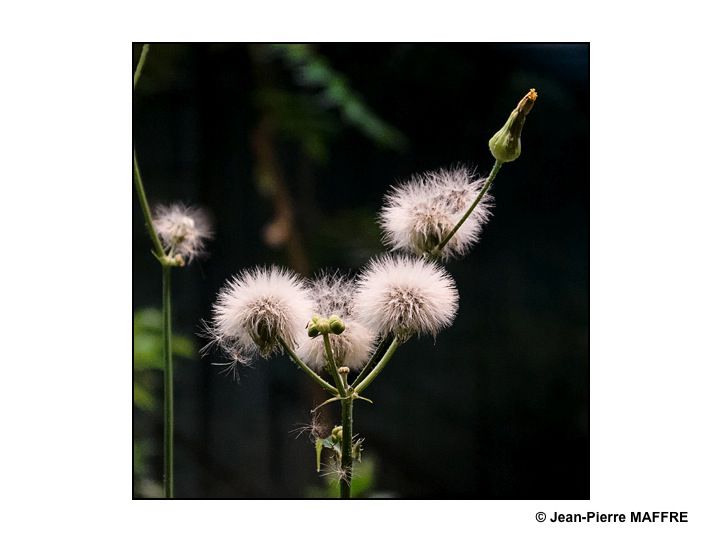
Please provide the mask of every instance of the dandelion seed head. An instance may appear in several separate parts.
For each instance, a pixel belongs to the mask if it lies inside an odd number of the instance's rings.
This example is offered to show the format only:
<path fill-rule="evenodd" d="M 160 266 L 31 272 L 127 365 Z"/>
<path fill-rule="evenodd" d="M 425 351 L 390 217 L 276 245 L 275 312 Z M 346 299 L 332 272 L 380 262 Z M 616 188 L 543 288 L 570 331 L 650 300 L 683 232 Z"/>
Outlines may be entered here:
<path fill-rule="evenodd" d="M 383 241 L 394 251 L 406 251 L 419 255 L 431 252 L 448 234 L 478 196 L 484 181 L 478 178 L 473 170 L 462 166 L 448 169 L 440 169 L 412 176 L 410 180 L 393 187 L 386 196 L 379 220 L 383 233 Z M 441 254 L 443 259 L 463 256 L 478 240 L 482 227 L 490 218 L 493 198 L 487 193 L 465 222 L 445 246 Z"/>
<path fill-rule="evenodd" d="M 165 250 L 169 252 L 171 256 L 181 255 L 187 264 L 203 252 L 205 241 L 212 237 L 209 220 L 206 214 L 203 210 L 179 204 L 174 204 L 169 206 L 159 206 L 155 209 L 153 222 Z"/>
<path fill-rule="evenodd" d="M 312 303 L 305 286 L 299 277 L 287 270 L 275 266 L 268 268 L 261 267 L 246 271 L 232 278 L 223 286 L 213 307 L 213 315 L 211 325 L 211 336 L 222 350 L 231 355 L 242 358 L 258 353 L 265 358 L 281 348 L 278 342 L 279 337 L 291 346 L 296 346 L 296 338 L 312 315 Z"/>
<path fill-rule="evenodd" d="M 366 364 L 370 357 L 376 337 L 355 315 L 354 301 L 356 286 L 353 280 L 338 273 L 323 273 L 310 283 L 310 294 L 313 300 L 313 313 L 326 318 L 336 314 L 344 321 L 345 329 L 340 335 L 328 334 L 333 356 L 338 365 L 357 370 Z M 319 372 L 323 370 L 325 363 L 325 350 L 323 336 L 311 338 L 304 331 L 298 338 L 299 345 L 297 353 L 310 367 Z"/>
<path fill-rule="evenodd" d="M 449 326 L 454 319 L 458 306 L 458 295 L 454 281 L 450 275 L 436 263 L 408 256 L 385 255 L 372 261 L 359 277 L 355 305 L 359 318 L 369 328 L 383 337 L 391 333 L 403 340 L 415 335 L 426 334 L 436 336 L 439 331 Z"/>
<path fill-rule="evenodd" d="M 308 287 L 313 303 L 313 308 L 316 314 L 325 317 L 335 314 L 342 318 L 352 317 L 355 288 L 355 283 L 349 277 L 338 272 L 332 273 L 324 272 L 320 274 L 309 283 Z"/>

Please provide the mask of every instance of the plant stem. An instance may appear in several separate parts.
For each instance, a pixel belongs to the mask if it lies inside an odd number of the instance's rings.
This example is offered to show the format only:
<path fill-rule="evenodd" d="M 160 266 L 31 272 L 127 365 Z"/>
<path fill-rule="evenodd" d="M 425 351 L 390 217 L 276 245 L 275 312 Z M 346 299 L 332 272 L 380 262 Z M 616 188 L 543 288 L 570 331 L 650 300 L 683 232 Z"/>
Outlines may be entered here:
<path fill-rule="evenodd" d="M 366 389 L 385 367 L 390 360 L 401 342 L 395 337 L 382 358 L 375 368 L 368 374 L 366 378 L 354 388 L 355 393 L 359 394 Z"/>
<path fill-rule="evenodd" d="M 351 396 L 341 400 L 342 428 L 342 448 L 341 465 L 344 475 L 340 482 L 340 496 L 343 500 L 351 498 L 352 471 L 353 467 L 352 447 L 353 413 L 353 398 Z"/>
<path fill-rule="evenodd" d="M 174 498 L 174 469 L 173 465 L 174 455 L 174 417 L 173 374 L 171 312 L 171 267 L 163 264 L 162 271 L 163 330 L 164 343 L 163 347 L 164 363 L 164 492 L 166 498 Z"/>
<path fill-rule="evenodd" d="M 133 89 L 135 89 L 140 78 L 149 49 L 150 45 L 145 43 L 142 48 L 141 54 L 137 65 L 135 70 L 133 82 Z"/>
<path fill-rule="evenodd" d="M 455 234 L 472 213 L 483 197 L 489 189 L 494 180 L 497 175 L 499 170 L 503 163 L 496 160 L 488 178 L 485 182 L 478 196 L 462 217 L 446 237 L 437 246 L 434 251 L 439 254 L 445 246 Z"/>
<path fill-rule="evenodd" d="M 158 235 L 153 223 L 152 216 L 144 188 L 136 154 L 135 148 L 133 148 L 133 175 L 135 187 L 144 217 L 146 227 L 152 240 L 156 258 L 163 264 L 165 253 Z M 149 44 L 144 44 L 142 50 L 141 55 L 135 70 L 133 88 L 134 90 L 140 78 L 149 49 Z"/>
<path fill-rule="evenodd" d="M 144 188 L 135 150 L 133 147 L 133 175 L 135 187 L 144 217 L 146 227 L 149 233 L 154 249 L 154 253 L 162 268 L 162 320 L 164 372 L 164 428 L 163 432 L 164 458 L 163 480 L 165 497 L 170 499 L 174 497 L 174 399 L 173 376 L 172 342 L 171 305 L 171 266 L 168 262 L 163 248 L 153 222 L 151 213 Z M 135 70 L 133 82 L 133 90 L 137 86 L 149 49 L 149 45 L 145 44 L 142 49 L 140 58 Z"/>
<path fill-rule="evenodd" d="M 375 366 L 388 346 L 391 341 L 391 337 L 388 335 L 380 343 L 375 350 L 371 358 L 356 377 L 353 382 L 353 386 L 356 387 L 361 382 L 362 382 Z"/>
<path fill-rule="evenodd" d="M 133 148 L 133 160 L 134 184 L 143 213 L 146 227 L 151 238 L 155 252 L 155 255 L 162 264 L 165 256 L 164 250 L 156 230 L 153 223 L 152 216 L 145 192 L 135 151 Z"/>
<path fill-rule="evenodd" d="M 327 363 L 328 371 L 330 371 L 332 377 L 342 397 L 347 396 L 347 391 L 346 386 L 339 374 L 336 363 L 333 356 L 328 334 L 323 334 L 323 338 Z"/>
<path fill-rule="evenodd" d="M 284 340 L 284 339 L 278 336 L 278 341 L 283 348 L 294 363 L 317 383 L 326 390 L 334 395 L 338 395 L 340 391 L 328 383 L 318 375 L 298 357 Z"/>
<path fill-rule="evenodd" d="M 352 450 L 352 421 L 353 398 L 348 391 L 347 378 L 347 374 L 340 375 L 333 354 L 328 334 L 323 334 L 323 339 L 325 348 L 327 367 L 331 374 L 341 394 L 342 438 L 341 467 L 343 474 L 340 480 L 340 498 L 347 499 L 351 498 L 352 467 L 353 465 Z"/>

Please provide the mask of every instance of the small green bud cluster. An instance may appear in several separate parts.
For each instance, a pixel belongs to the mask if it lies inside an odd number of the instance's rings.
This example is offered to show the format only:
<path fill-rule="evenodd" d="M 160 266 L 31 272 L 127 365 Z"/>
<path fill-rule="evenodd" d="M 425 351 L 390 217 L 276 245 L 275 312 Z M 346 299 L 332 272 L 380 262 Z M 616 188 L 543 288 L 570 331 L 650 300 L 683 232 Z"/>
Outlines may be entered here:
<path fill-rule="evenodd" d="M 331 434 L 331 438 L 334 442 L 338 442 L 342 441 L 342 433 L 343 431 L 342 426 L 335 426 L 332 431 Z"/>
<path fill-rule="evenodd" d="M 323 318 L 318 315 L 313 315 L 313 316 L 307 327 L 308 336 L 312 338 L 322 335 L 333 334 L 338 335 L 343 333 L 345 329 L 345 325 L 338 315 L 332 315 L 328 318 Z"/>

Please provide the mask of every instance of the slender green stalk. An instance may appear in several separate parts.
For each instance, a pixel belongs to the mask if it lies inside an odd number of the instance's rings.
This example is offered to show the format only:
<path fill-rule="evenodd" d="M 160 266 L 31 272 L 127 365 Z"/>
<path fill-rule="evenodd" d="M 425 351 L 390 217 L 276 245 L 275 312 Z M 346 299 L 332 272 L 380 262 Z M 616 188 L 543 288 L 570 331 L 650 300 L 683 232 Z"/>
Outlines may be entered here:
<path fill-rule="evenodd" d="M 343 472 L 340 482 L 340 497 L 344 499 L 349 499 L 351 495 L 352 472 L 353 462 L 352 454 L 353 422 L 353 396 L 348 392 L 347 375 L 347 371 L 341 375 L 338 369 L 332 350 L 328 334 L 323 334 L 323 338 L 325 349 L 328 370 L 330 371 L 341 393 L 342 438 L 341 453 L 341 469 Z"/>
<path fill-rule="evenodd" d="M 135 148 L 133 148 L 133 175 L 135 187 L 144 217 L 145 224 L 153 244 L 155 255 L 162 265 L 166 264 L 165 253 L 153 222 L 152 215 L 148 202 L 143 183 L 136 154 Z M 134 74 L 134 89 L 140 78 L 142 71 L 149 49 L 149 44 L 144 44 L 139 61 Z"/>
<path fill-rule="evenodd" d="M 340 496 L 343 500 L 351 498 L 351 492 L 353 465 L 352 449 L 353 425 L 353 404 L 354 400 L 350 395 L 346 398 L 341 400 L 342 428 L 342 448 L 341 465 L 343 472 L 343 477 L 340 482 Z"/>
<path fill-rule="evenodd" d="M 140 172 L 135 151 L 133 148 L 133 161 L 134 181 L 135 187 L 145 220 L 145 224 L 153 244 L 155 255 L 164 266 L 165 253 L 153 222 L 150 208 L 147 200 Z"/>
<path fill-rule="evenodd" d="M 365 365 L 360 372 L 355 378 L 353 382 L 353 386 L 357 386 L 370 373 L 384 353 L 392 339 L 390 336 L 386 336 L 380 343 L 375 350 L 372 357 Z"/>
<path fill-rule="evenodd" d="M 163 335 L 164 377 L 164 492 L 166 498 L 174 498 L 174 407 L 173 376 L 171 310 L 171 267 L 163 264 L 162 269 Z"/>
<path fill-rule="evenodd" d="M 400 344 L 400 342 L 397 337 L 395 337 L 382 358 L 375 368 L 370 372 L 362 382 L 355 386 L 354 393 L 361 394 L 366 389 L 385 367 L 392 357 Z"/>
<path fill-rule="evenodd" d="M 133 89 L 135 89 L 140 78 L 149 49 L 150 45 L 145 43 L 142 48 L 141 54 L 137 65 L 135 70 L 133 84 Z"/>
<path fill-rule="evenodd" d="M 347 391 L 346 386 L 339 374 L 337 366 L 333 356 L 328 334 L 323 334 L 323 338 L 328 369 L 342 397 L 347 396 Z"/>
<path fill-rule="evenodd" d="M 163 479 L 165 498 L 174 498 L 174 404 L 172 340 L 171 301 L 171 265 L 166 256 L 153 222 L 151 213 L 141 176 L 135 150 L 133 147 L 133 175 L 135 187 L 144 217 L 145 223 L 153 245 L 155 255 L 162 267 L 162 319 L 164 374 L 164 431 L 163 436 L 164 456 Z M 137 86 L 149 49 L 149 44 L 144 44 L 140 58 L 134 74 L 133 89 Z"/>
<path fill-rule="evenodd" d="M 479 194 L 473 203 L 447 236 L 440 242 L 433 252 L 439 254 L 445 246 L 469 217 L 489 189 L 502 165 L 502 162 L 496 160 L 494 165 L 488 178 L 485 182 Z"/>
<path fill-rule="evenodd" d="M 328 383 L 318 375 L 297 356 L 284 340 L 284 339 L 278 336 L 278 341 L 283 348 L 294 363 L 317 383 L 326 390 L 334 395 L 338 395 L 340 391 Z"/>

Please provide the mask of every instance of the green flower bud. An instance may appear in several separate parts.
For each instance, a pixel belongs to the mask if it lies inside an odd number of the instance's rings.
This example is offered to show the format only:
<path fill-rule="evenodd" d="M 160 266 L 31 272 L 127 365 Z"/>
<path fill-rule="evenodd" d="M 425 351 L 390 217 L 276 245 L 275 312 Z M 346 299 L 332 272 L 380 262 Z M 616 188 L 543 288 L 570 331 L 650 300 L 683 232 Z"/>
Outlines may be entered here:
<path fill-rule="evenodd" d="M 308 336 L 312 338 L 317 337 L 320 333 L 318 328 L 316 324 L 312 322 L 309 324 L 307 328 L 308 332 Z"/>
<path fill-rule="evenodd" d="M 323 318 L 319 318 L 316 324 L 317 330 L 318 328 L 319 333 L 324 335 L 330 333 L 330 325 L 328 320 Z"/>
<path fill-rule="evenodd" d="M 342 431 L 343 431 L 341 426 L 335 426 L 332 431 L 331 434 L 331 438 L 336 441 L 341 441 L 342 439 Z"/>
<path fill-rule="evenodd" d="M 343 333 L 345 329 L 345 326 L 342 320 L 336 315 L 332 315 L 328 320 L 330 331 L 335 334 L 338 335 Z"/>
<path fill-rule="evenodd" d="M 536 100 L 538 95 L 535 89 L 531 89 L 522 99 L 511 113 L 505 124 L 489 141 L 489 147 L 492 154 L 497 161 L 501 163 L 509 162 L 513 161 L 519 157 L 521 152 L 521 142 L 520 138 L 525 119 L 527 115 L 531 110 Z"/>

